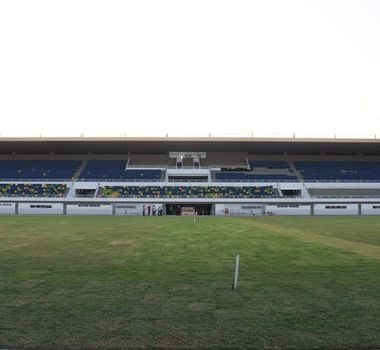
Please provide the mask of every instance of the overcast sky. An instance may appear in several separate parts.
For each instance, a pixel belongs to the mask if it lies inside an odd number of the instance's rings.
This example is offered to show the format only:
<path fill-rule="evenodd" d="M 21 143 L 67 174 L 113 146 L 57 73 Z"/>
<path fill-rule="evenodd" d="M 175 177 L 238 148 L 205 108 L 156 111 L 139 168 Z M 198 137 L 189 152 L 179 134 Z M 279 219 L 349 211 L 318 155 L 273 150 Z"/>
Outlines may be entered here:
<path fill-rule="evenodd" d="M 0 8 L 0 136 L 84 136 L 217 136 L 295 136 L 380 137 L 380 1 L 357 0 L 327 1 L 224 0 L 154 1 L 79 1 L 33 1 L 1 0 Z"/>

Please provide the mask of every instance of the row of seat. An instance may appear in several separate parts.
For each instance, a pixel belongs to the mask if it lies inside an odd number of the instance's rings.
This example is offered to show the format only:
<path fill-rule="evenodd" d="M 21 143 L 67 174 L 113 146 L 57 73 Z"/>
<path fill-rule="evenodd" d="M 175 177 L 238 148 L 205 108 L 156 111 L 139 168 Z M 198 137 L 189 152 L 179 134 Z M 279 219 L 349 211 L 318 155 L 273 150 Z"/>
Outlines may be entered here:
<path fill-rule="evenodd" d="M 0 197 L 64 197 L 66 193 L 67 187 L 65 184 L 50 184 L 47 183 L 43 184 L 0 184 Z"/>
<path fill-rule="evenodd" d="M 0 161 L 0 180 L 16 180 L 20 179 L 35 180 L 71 180 L 78 171 L 82 163 L 80 160 L 14 160 L 4 161 Z M 161 178 L 161 170 L 157 169 L 126 169 L 127 160 L 89 160 L 80 174 L 78 179 L 85 180 L 115 180 L 138 181 L 159 181 Z"/>
<path fill-rule="evenodd" d="M 249 187 L 250 186 L 169 186 L 103 186 L 98 193 L 98 197 L 124 198 L 133 197 L 164 198 L 257 198 L 274 196 L 274 191 L 272 186 Z"/>
<path fill-rule="evenodd" d="M 258 168 L 273 169 L 289 169 L 289 166 L 287 162 L 285 161 L 276 161 L 256 160 L 251 160 L 250 162 L 249 160 L 250 168 L 253 169 L 253 170 Z"/>
<path fill-rule="evenodd" d="M 80 166 L 83 161 L 69 160 L 18 160 L 4 161 L 0 161 L 0 180 L 13 179 L 27 179 L 34 180 L 39 179 L 43 180 L 66 179 L 71 179 Z"/>
<path fill-rule="evenodd" d="M 103 180 L 108 179 L 112 180 L 141 181 L 159 181 L 161 178 L 161 170 L 157 169 L 126 169 L 127 164 L 125 160 L 110 160 L 106 161 L 102 160 L 92 160 L 87 162 L 85 169 L 81 173 L 79 178 L 83 180 Z"/>
<path fill-rule="evenodd" d="M 294 164 L 305 180 L 318 181 L 380 181 L 380 162 L 360 161 L 295 161 Z M 81 167 L 83 161 L 77 160 L 1 160 L 0 164 L 0 180 L 18 179 L 39 180 L 71 180 Z M 162 171 L 158 169 L 127 169 L 127 160 L 89 160 L 79 175 L 79 179 L 84 181 L 101 180 L 148 181 L 160 181 L 162 177 Z M 251 171 L 221 171 L 215 173 L 215 181 L 280 181 L 299 181 L 286 162 L 278 161 L 250 161 Z"/>
<path fill-rule="evenodd" d="M 233 171 L 225 169 L 221 169 L 222 171 L 215 173 L 215 181 L 220 182 L 243 182 L 266 181 L 282 181 L 286 182 L 293 181 L 298 181 L 297 177 L 291 170 L 287 162 L 285 161 L 276 161 L 254 160 L 250 160 L 249 163 L 250 168 L 243 171 L 236 169 Z"/>
<path fill-rule="evenodd" d="M 246 181 L 250 182 L 259 181 L 282 181 L 286 182 L 291 181 L 297 181 L 297 177 L 293 174 L 258 174 L 250 172 L 215 172 L 215 181 L 220 182 L 241 182 Z"/>
<path fill-rule="evenodd" d="M 351 161 L 297 161 L 293 163 L 298 171 L 299 170 L 305 180 L 318 181 L 376 181 L 380 181 L 380 162 L 358 161 L 355 162 Z"/>

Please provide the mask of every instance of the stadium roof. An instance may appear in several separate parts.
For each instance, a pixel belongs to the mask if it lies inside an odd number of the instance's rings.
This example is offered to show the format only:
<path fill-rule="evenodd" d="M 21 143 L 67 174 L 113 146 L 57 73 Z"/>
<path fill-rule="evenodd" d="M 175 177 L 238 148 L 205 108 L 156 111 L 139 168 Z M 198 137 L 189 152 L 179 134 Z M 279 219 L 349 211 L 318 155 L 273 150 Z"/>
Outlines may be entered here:
<path fill-rule="evenodd" d="M 295 138 L 220 138 L 214 137 L 192 138 L 168 137 L 116 137 L 108 138 L 86 137 L 64 138 L 9 138 L 1 137 L 0 142 L 0 154 L 84 154 L 125 154 L 129 152 L 134 153 L 165 153 L 171 151 L 205 151 L 246 152 L 254 154 L 299 154 L 316 155 L 320 154 L 343 155 L 359 154 L 368 155 L 380 155 L 380 139 L 329 139 Z"/>

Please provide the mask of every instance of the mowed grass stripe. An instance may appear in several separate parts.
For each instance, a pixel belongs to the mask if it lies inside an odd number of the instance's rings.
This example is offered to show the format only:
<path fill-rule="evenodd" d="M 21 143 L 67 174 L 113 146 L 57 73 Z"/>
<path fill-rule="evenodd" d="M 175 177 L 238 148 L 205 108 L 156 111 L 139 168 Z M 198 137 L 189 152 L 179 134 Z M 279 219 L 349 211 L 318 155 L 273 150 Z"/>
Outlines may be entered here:
<path fill-rule="evenodd" d="M 348 239 L 339 238 L 335 237 L 330 234 L 325 232 L 317 233 L 313 232 L 313 225 L 303 229 L 296 228 L 284 227 L 282 220 L 278 220 L 278 218 L 272 218 L 269 220 L 265 220 L 256 219 L 253 225 L 256 227 L 261 228 L 273 233 L 277 233 L 282 235 L 291 236 L 308 243 L 316 243 L 340 249 L 365 256 L 369 258 L 380 260 L 380 246 L 378 245 L 353 241 L 351 239 L 352 232 L 348 232 Z M 334 231 L 339 224 L 332 218 L 328 218 L 331 224 L 330 231 Z M 362 232 L 363 228 L 357 227 L 357 234 L 361 235 L 361 239 L 366 235 Z M 301 218 L 301 220 L 308 220 L 308 218 Z M 380 230 L 377 235 L 380 236 Z M 289 220 L 295 219 L 293 218 Z"/>
<path fill-rule="evenodd" d="M 0 347 L 44 349 L 162 348 L 203 349 L 255 348 L 284 349 L 365 349 L 379 347 L 380 281 L 378 260 L 317 242 L 300 239 L 295 235 L 278 233 L 279 228 L 290 224 L 290 220 L 279 218 L 259 218 L 255 219 L 199 217 L 194 226 L 192 218 L 42 217 L 0 217 Z M 231 291 L 234 256 L 238 251 L 241 255 L 241 277 L 238 292 Z M 301 218 L 294 220 L 294 225 L 307 225 Z M 359 226 L 351 229 L 361 232 Z M 332 231 L 335 224 L 331 218 Z"/>

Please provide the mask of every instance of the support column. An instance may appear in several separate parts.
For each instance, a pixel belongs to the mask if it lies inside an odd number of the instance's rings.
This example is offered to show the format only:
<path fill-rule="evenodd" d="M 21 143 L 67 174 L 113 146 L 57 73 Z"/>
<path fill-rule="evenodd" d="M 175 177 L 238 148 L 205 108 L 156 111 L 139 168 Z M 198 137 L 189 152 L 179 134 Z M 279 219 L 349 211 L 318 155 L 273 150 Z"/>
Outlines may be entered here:
<path fill-rule="evenodd" d="M 361 216 L 362 214 L 362 205 L 360 202 L 358 205 L 358 215 Z"/>
<path fill-rule="evenodd" d="M 311 216 L 314 216 L 314 203 L 311 203 Z"/>
<path fill-rule="evenodd" d="M 63 203 L 63 215 L 67 215 L 67 204 L 65 203 Z"/>
<path fill-rule="evenodd" d="M 262 204 L 261 211 L 262 216 L 265 216 L 265 204 Z"/>
<path fill-rule="evenodd" d="M 19 203 L 17 202 L 15 202 L 15 214 L 18 215 L 19 213 Z"/>
<path fill-rule="evenodd" d="M 115 208 L 116 204 L 114 203 L 110 204 L 112 205 L 112 215 L 116 215 L 116 206 Z"/>

